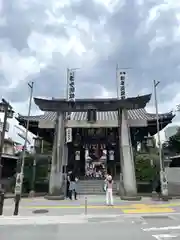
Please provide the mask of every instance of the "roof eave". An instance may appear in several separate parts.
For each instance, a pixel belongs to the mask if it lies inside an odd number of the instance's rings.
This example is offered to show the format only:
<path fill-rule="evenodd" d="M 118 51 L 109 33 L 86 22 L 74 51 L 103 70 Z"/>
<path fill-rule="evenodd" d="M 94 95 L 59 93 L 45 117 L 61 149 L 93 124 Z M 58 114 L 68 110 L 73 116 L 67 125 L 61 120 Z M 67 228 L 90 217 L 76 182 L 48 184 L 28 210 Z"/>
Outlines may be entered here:
<path fill-rule="evenodd" d="M 105 99 L 107 100 L 101 99 L 95 99 L 94 101 L 86 99 L 87 100 L 76 100 L 75 103 L 70 105 L 68 101 L 64 99 L 54 99 L 50 100 L 48 99 L 34 98 L 34 101 L 37 106 L 43 111 L 58 111 L 69 112 L 67 111 L 76 112 L 80 112 L 85 111 L 90 108 L 94 108 L 98 111 L 115 111 L 121 108 L 131 109 L 135 109 L 144 108 L 149 101 L 150 101 L 151 95 L 152 94 L 147 94 L 149 95 L 146 95 L 130 98 L 120 100 L 116 99 Z"/>

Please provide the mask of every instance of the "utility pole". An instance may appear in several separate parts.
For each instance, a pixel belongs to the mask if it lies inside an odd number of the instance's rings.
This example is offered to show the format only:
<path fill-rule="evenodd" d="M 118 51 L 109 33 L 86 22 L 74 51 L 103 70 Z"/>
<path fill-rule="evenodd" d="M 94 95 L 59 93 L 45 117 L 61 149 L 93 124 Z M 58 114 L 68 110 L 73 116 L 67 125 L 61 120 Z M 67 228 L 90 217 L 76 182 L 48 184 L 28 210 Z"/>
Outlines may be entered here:
<path fill-rule="evenodd" d="M 4 112 L 4 116 L 3 127 L 1 135 L 0 153 L 0 215 L 4 214 L 3 213 L 4 197 L 4 191 L 3 187 L 1 183 L 2 177 L 2 158 L 4 143 L 6 129 L 7 123 L 7 119 L 9 118 L 13 118 L 14 111 L 12 110 L 12 106 L 4 99 L 2 99 L 2 102 L 0 104 L 0 112 Z"/>
<path fill-rule="evenodd" d="M 28 116 L 26 128 L 25 138 L 23 152 L 22 158 L 21 171 L 22 176 L 24 172 L 25 157 L 27 144 L 28 139 L 29 123 L 29 119 L 31 111 L 32 101 L 33 92 L 34 82 L 30 82 L 32 83 L 28 83 L 28 85 L 30 89 L 30 94 L 29 103 L 28 112 Z"/>
<path fill-rule="evenodd" d="M 159 150 L 159 154 L 160 172 L 160 176 L 161 190 L 162 198 L 163 200 L 167 200 L 168 196 L 168 190 L 167 177 L 165 171 L 164 165 L 164 161 L 162 157 L 162 146 L 160 136 L 160 128 L 158 108 L 157 91 L 157 86 L 158 86 L 160 82 L 155 80 L 153 81 L 154 91 L 154 96 L 155 104 L 156 114 L 157 132 L 158 142 Z"/>
<path fill-rule="evenodd" d="M 29 108 L 28 106 L 28 116 L 26 128 L 25 139 L 23 148 L 22 157 L 21 167 L 20 172 L 18 172 L 16 177 L 15 194 L 15 202 L 14 215 L 18 215 L 19 208 L 19 204 L 21 197 L 22 190 L 24 169 L 25 161 L 26 150 L 28 139 L 29 121 L 29 119 L 31 111 L 32 100 L 33 92 L 34 82 L 30 82 L 32 83 L 28 83 L 28 85 L 30 89 Z"/>

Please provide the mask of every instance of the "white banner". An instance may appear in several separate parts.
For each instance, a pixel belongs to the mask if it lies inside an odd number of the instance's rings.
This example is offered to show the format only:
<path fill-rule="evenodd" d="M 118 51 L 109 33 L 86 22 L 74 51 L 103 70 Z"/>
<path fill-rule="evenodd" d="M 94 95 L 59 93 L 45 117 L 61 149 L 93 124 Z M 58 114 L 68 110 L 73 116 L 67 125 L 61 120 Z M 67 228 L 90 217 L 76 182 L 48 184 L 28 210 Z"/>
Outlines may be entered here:
<path fill-rule="evenodd" d="M 126 72 L 125 73 L 124 71 L 119 73 L 120 75 L 120 95 L 121 99 L 125 99 L 126 96 L 124 95 L 126 94 L 125 91 L 125 86 L 126 82 L 125 84 L 126 78 Z"/>
<path fill-rule="evenodd" d="M 72 128 L 66 128 L 66 143 L 72 142 Z"/>
<path fill-rule="evenodd" d="M 70 69 L 68 72 L 68 101 L 75 101 L 75 71 Z"/>
<path fill-rule="evenodd" d="M 109 152 L 109 159 L 110 161 L 114 161 L 114 152 L 115 151 L 111 150 Z"/>
<path fill-rule="evenodd" d="M 75 154 L 75 160 L 78 161 L 80 160 L 80 151 L 76 151 Z"/>
<path fill-rule="evenodd" d="M 75 70 L 71 69 L 68 69 L 67 74 L 67 88 L 68 92 L 67 99 L 69 101 L 75 101 Z M 71 128 L 67 128 L 66 131 L 66 141 L 67 143 L 72 142 L 72 130 Z M 68 119 L 68 121 L 71 117 L 71 113 L 67 113 L 66 119 Z"/>

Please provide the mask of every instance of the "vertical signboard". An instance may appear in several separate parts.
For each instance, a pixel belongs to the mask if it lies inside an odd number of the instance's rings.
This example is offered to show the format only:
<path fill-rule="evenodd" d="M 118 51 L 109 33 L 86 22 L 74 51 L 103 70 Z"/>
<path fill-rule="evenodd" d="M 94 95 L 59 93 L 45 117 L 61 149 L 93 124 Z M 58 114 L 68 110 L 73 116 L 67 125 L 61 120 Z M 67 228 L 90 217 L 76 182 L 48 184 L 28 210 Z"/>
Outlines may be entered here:
<path fill-rule="evenodd" d="M 66 143 L 72 142 L 72 128 L 67 128 L 66 131 Z"/>
<path fill-rule="evenodd" d="M 67 99 L 69 102 L 74 101 L 75 101 L 75 70 L 71 69 L 67 69 Z M 66 131 L 66 141 L 67 143 L 72 142 L 72 130 L 71 128 L 67 128 Z M 71 118 L 71 112 L 68 112 L 66 118 L 68 120 L 72 119 Z"/>
<path fill-rule="evenodd" d="M 126 95 L 125 90 L 125 84 L 126 76 L 126 72 L 120 72 L 120 95 L 121 99 L 125 99 Z"/>

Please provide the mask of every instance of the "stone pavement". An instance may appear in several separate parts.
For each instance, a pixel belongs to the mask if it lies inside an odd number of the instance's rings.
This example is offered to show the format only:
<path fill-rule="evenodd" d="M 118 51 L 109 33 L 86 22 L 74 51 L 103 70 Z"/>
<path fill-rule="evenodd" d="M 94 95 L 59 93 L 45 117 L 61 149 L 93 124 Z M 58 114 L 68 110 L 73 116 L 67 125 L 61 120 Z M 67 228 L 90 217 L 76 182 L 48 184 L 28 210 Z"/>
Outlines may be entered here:
<path fill-rule="evenodd" d="M 157 201 L 153 201 L 149 198 L 144 198 L 140 201 L 134 202 L 136 201 L 123 201 L 118 197 L 114 198 L 114 207 L 109 207 L 105 205 L 105 196 L 87 196 L 87 209 L 85 203 L 85 196 L 81 196 L 77 201 L 66 200 L 60 201 L 53 201 L 47 200 L 43 198 L 37 198 L 31 199 L 29 198 L 21 200 L 20 205 L 19 214 L 22 216 L 29 216 L 34 215 L 34 211 L 38 211 L 40 210 L 44 211 L 44 215 L 52 216 L 75 215 L 83 214 L 87 211 L 87 214 L 137 214 L 160 213 L 180 213 L 180 200 L 173 200 L 166 202 Z M 5 199 L 4 214 L 6 216 L 12 216 L 13 211 L 14 207 L 14 199 Z"/>

